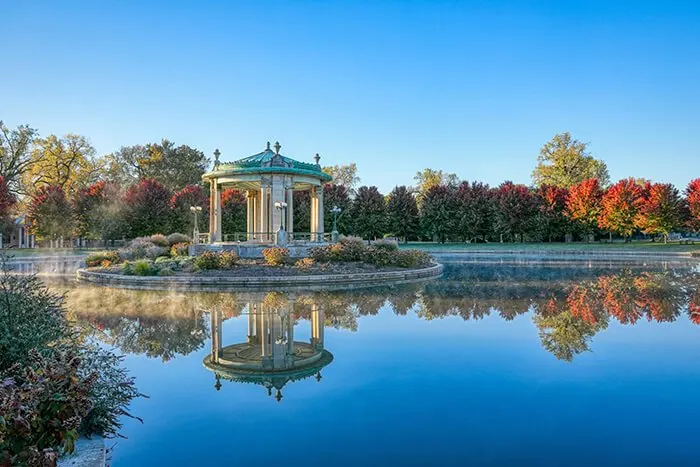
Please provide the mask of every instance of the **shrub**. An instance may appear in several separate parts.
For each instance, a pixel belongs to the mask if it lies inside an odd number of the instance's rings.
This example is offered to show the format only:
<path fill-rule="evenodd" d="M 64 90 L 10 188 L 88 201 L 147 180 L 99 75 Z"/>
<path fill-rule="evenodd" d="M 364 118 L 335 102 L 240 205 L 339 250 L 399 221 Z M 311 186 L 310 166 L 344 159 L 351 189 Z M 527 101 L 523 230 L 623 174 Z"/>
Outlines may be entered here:
<path fill-rule="evenodd" d="M 121 274 L 126 275 L 134 275 L 135 273 L 133 263 L 129 262 L 125 262 L 122 267 Z"/>
<path fill-rule="evenodd" d="M 43 466 L 54 465 L 62 452 L 71 452 L 79 434 L 117 436 L 120 417 L 129 415 L 126 409 L 131 400 L 139 395 L 134 388 L 133 381 L 120 366 L 120 359 L 107 350 L 100 350 L 76 340 L 62 307 L 62 298 L 49 292 L 34 276 L 14 276 L 2 257 L 0 280 L 0 380 L 0 465 L 20 465 Z M 22 319 L 11 319 L 19 315 Z"/>
<path fill-rule="evenodd" d="M 168 267 L 163 267 L 165 268 L 160 268 L 158 272 L 158 276 L 172 276 L 176 273 L 172 269 Z"/>
<path fill-rule="evenodd" d="M 132 240 L 128 247 L 119 251 L 120 256 L 121 256 L 125 259 L 141 259 L 147 257 L 147 251 L 155 246 L 157 246 L 147 237 L 140 237 Z"/>
<path fill-rule="evenodd" d="M 164 256 L 169 256 L 169 249 L 164 247 L 158 246 L 153 246 L 145 249 L 145 257 L 149 259 L 154 260 L 159 257 Z"/>
<path fill-rule="evenodd" d="M 102 265 L 103 261 L 108 261 L 112 263 L 118 263 L 120 259 L 120 254 L 116 251 L 104 251 L 91 254 L 85 260 L 88 267 L 96 267 Z"/>
<path fill-rule="evenodd" d="M 155 234 L 150 237 L 151 244 L 152 243 L 157 246 L 162 247 L 170 247 L 170 243 L 168 238 L 164 235 L 160 234 Z"/>
<path fill-rule="evenodd" d="M 169 246 L 173 246 L 180 243 L 190 243 L 191 240 L 190 237 L 184 234 L 178 233 L 173 233 L 167 236 L 167 238 Z"/>
<path fill-rule="evenodd" d="M 304 270 L 308 270 L 312 268 L 315 264 L 315 260 L 311 258 L 304 258 L 297 260 L 294 265 L 296 268 Z"/>
<path fill-rule="evenodd" d="M 262 249 L 263 256 L 267 264 L 275 266 L 280 265 L 286 263 L 289 257 L 289 250 L 285 248 L 277 247 L 273 247 L 269 248 Z"/>
<path fill-rule="evenodd" d="M 170 254 L 172 257 L 185 256 L 189 256 L 189 243 L 184 242 L 180 242 L 173 245 L 170 250 Z"/>
<path fill-rule="evenodd" d="M 373 246 L 369 246 L 364 252 L 363 261 L 369 264 L 372 264 L 379 267 L 383 267 L 392 264 L 392 260 L 396 252 L 389 251 L 383 248 L 377 248 Z"/>
<path fill-rule="evenodd" d="M 381 239 L 375 241 L 370 244 L 373 246 L 379 249 L 385 249 L 389 251 L 397 251 L 398 249 L 398 245 L 395 241 L 387 239 Z"/>
<path fill-rule="evenodd" d="M 419 250 L 402 250 L 394 252 L 393 264 L 399 267 L 406 268 L 412 268 L 425 266 L 431 263 L 432 259 L 429 254 Z"/>
<path fill-rule="evenodd" d="M 193 263 L 195 268 L 200 270 L 204 270 L 219 269 L 221 264 L 221 259 L 218 253 L 209 251 L 205 251 L 200 255 L 194 258 L 194 262 Z"/>
<path fill-rule="evenodd" d="M 127 248 L 122 248 L 118 250 L 118 254 L 121 260 L 124 261 L 129 261 L 135 259 L 136 259 L 135 256 L 134 252 L 131 248 L 125 247 Z"/>
<path fill-rule="evenodd" d="M 229 251 L 222 251 L 220 254 L 220 267 L 223 269 L 230 269 L 234 267 L 238 261 L 240 256 L 234 251 L 227 250 Z"/>
<path fill-rule="evenodd" d="M 309 249 L 309 256 L 315 261 L 320 263 L 327 262 L 331 262 L 331 245 L 325 245 L 323 246 L 313 247 Z"/>
<path fill-rule="evenodd" d="M 146 260 L 137 260 L 133 265 L 133 270 L 135 275 L 140 276 L 150 276 L 156 274 L 157 270 L 153 265 L 152 261 Z"/>
<path fill-rule="evenodd" d="M 337 261 L 361 261 L 367 248 L 366 243 L 360 237 L 340 237 L 338 244 L 332 246 L 332 252 L 336 252 L 333 256 L 337 256 Z"/>

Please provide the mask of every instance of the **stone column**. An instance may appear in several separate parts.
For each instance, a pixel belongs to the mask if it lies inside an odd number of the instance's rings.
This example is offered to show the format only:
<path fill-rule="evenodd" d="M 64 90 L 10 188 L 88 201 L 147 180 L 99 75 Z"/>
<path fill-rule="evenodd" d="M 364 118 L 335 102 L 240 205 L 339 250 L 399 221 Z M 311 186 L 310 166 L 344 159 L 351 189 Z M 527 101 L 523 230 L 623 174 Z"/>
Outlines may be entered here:
<path fill-rule="evenodd" d="M 284 202 L 286 193 L 283 178 L 278 175 L 272 176 L 270 203 L 271 217 L 270 215 L 271 220 L 270 231 L 275 235 L 282 225 L 282 210 L 275 207 L 276 203 Z"/>
<path fill-rule="evenodd" d="M 215 183 L 213 179 L 211 179 L 210 182 L 209 208 L 209 242 L 212 243 L 214 242 L 214 232 L 216 223 L 215 214 L 216 207 L 215 204 L 215 200 L 216 196 L 215 191 Z M 195 241 L 195 239 L 192 240 Z"/>
<path fill-rule="evenodd" d="M 255 230 L 254 216 L 255 212 L 255 196 L 253 191 L 249 190 L 246 192 L 247 204 L 247 219 L 246 228 L 247 232 L 245 237 L 247 241 L 253 240 L 253 233 Z"/>
<path fill-rule="evenodd" d="M 291 295 L 288 302 L 288 321 L 287 336 L 288 340 L 287 345 L 287 353 L 292 362 L 289 363 L 293 363 L 294 351 L 294 333 L 295 311 L 295 297 Z"/>
<path fill-rule="evenodd" d="M 324 227 L 324 200 L 323 185 L 317 188 L 317 212 L 316 216 L 317 220 L 317 227 L 316 231 L 318 236 L 317 241 L 321 242 L 323 241 Z"/>
<path fill-rule="evenodd" d="M 260 208 L 261 224 L 261 241 L 269 241 L 269 232 L 270 228 L 269 223 L 269 194 L 270 190 L 269 185 L 261 185 L 261 204 Z"/>
<path fill-rule="evenodd" d="M 293 231 L 293 189 L 290 184 L 286 190 L 286 201 L 287 205 L 286 218 L 286 230 L 290 235 Z M 290 240 L 292 239 L 291 235 L 289 236 Z"/>
<path fill-rule="evenodd" d="M 313 187 L 310 192 L 310 223 L 311 241 L 316 241 L 317 225 L 317 192 L 315 187 Z"/>
<path fill-rule="evenodd" d="M 210 315 L 211 325 L 210 323 L 212 339 L 211 343 L 212 347 L 211 356 L 211 361 L 214 363 L 218 363 L 220 355 L 222 348 L 221 336 L 222 330 L 221 321 L 221 317 L 219 313 L 218 307 L 216 307 L 210 311 Z"/>

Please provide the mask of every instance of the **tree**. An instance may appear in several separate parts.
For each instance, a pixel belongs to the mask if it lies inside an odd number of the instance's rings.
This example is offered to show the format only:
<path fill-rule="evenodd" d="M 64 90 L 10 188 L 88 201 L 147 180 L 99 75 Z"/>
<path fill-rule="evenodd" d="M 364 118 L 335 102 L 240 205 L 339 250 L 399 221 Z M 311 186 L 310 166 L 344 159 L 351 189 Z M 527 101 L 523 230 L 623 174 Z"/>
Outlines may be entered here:
<path fill-rule="evenodd" d="M 186 145 L 177 146 L 166 138 L 159 143 L 122 147 L 119 151 L 107 156 L 107 176 L 111 179 L 127 185 L 143 179 L 152 179 L 156 180 L 170 190 L 175 191 L 183 188 L 189 184 L 200 184 L 202 175 L 206 172 L 209 161 L 202 152 Z"/>
<path fill-rule="evenodd" d="M 123 234 L 123 225 L 121 217 L 120 187 L 112 182 L 99 181 L 88 187 L 79 189 L 72 198 L 72 208 L 75 220 L 74 231 L 75 235 L 81 238 L 92 239 L 115 239 Z"/>
<path fill-rule="evenodd" d="M 16 130 L 11 130 L 6 127 L 4 123 L 0 119 L 0 176 L 2 176 L 7 184 L 10 192 L 15 195 L 22 193 L 21 184 L 24 173 L 32 166 L 31 150 L 37 134 L 36 130 L 26 125 L 19 125 Z"/>
<path fill-rule="evenodd" d="M 622 236 L 627 240 L 632 236 L 636 227 L 636 218 L 643 203 L 644 189 L 632 178 L 621 180 L 606 191 L 602 198 L 602 209 L 599 216 L 599 227 Z"/>
<path fill-rule="evenodd" d="M 357 173 L 357 167 L 356 163 L 350 163 L 352 164 L 328 166 L 323 167 L 322 171 L 333 177 L 332 183 L 338 185 L 344 186 L 350 193 L 354 193 L 355 187 L 359 184 L 361 180 Z"/>
<path fill-rule="evenodd" d="M 598 220 L 602 206 L 602 198 L 603 194 L 598 179 L 587 179 L 575 185 L 570 188 L 566 206 L 566 214 L 575 224 L 581 228 L 586 235 L 588 241 L 593 234 L 598 225 Z"/>
<path fill-rule="evenodd" d="M 247 204 L 245 195 L 240 191 L 233 189 L 225 189 L 221 195 L 222 225 L 222 232 L 228 235 L 239 232 L 247 232 Z M 209 230 L 207 225 L 205 230 Z"/>
<path fill-rule="evenodd" d="M 456 195 L 458 206 L 458 229 L 467 240 L 472 241 L 480 238 L 485 242 L 493 230 L 494 214 L 493 196 L 492 191 L 488 185 L 480 182 L 474 182 L 470 183 L 466 181 L 460 184 L 457 189 Z"/>
<path fill-rule="evenodd" d="M 31 187 L 30 191 L 45 186 L 59 186 L 66 194 L 73 194 L 80 188 L 86 187 L 98 180 L 100 175 L 101 163 L 95 156 L 95 150 L 84 136 L 68 134 L 61 138 L 51 135 L 46 138 L 37 139 L 32 154 L 32 163 L 24 173 L 24 182 L 26 187 Z"/>
<path fill-rule="evenodd" d="M 686 190 L 686 199 L 688 208 L 689 208 L 691 220 L 691 225 L 696 231 L 700 230 L 700 177 L 690 182 Z"/>
<path fill-rule="evenodd" d="M 12 210 L 17 201 L 16 197 L 10 190 L 10 188 L 3 176 L 0 175 L 0 235 L 4 235 L 5 231 L 12 225 Z"/>
<path fill-rule="evenodd" d="M 329 183 L 331 184 L 325 184 L 323 189 L 324 195 L 324 232 L 332 232 L 333 226 L 333 215 L 332 210 L 335 205 L 342 210 L 337 219 L 337 227 L 339 232 L 347 232 L 349 229 L 349 216 L 347 216 L 347 211 L 351 204 L 349 188 L 345 185 Z"/>
<path fill-rule="evenodd" d="M 408 190 L 406 186 L 397 186 L 391 192 L 388 197 L 387 208 L 387 229 L 390 234 L 396 237 L 401 238 L 405 241 L 417 235 L 419 226 L 420 219 L 419 212 L 416 200 L 413 194 Z"/>
<path fill-rule="evenodd" d="M 426 194 L 432 187 L 440 185 L 455 186 L 460 182 L 456 174 L 452 173 L 445 173 L 441 170 L 435 170 L 427 168 L 422 171 L 417 172 L 414 178 L 417 184 L 416 190 L 417 190 L 418 201 L 419 207 Z"/>
<path fill-rule="evenodd" d="M 53 247 L 53 241 L 70 235 L 72 226 L 72 210 L 70 205 L 65 196 L 64 192 L 60 186 L 52 186 L 50 185 L 39 188 L 33 197 L 29 205 L 27 217 L 32 233 L 36 235 L 40 238 L 51 240 Z"/>
<path fill-rule="evenodd" d="M 569 191 L 565 188 L 548 185 L 542 185 L 534 191 L 537 207 L 536 226 L 542 238 L 549 241 L 562 239 L 569 231 L 570 225 L 569 220 L 565 213 L 569 195 Z"/>
<path fill-rule="evenodd" d="M 558 359 L 570 362 L 577 355 L 590 350 L 589 345 L 590 340 L 602 329 L 607 328 L 607 321 L 591 323 L 579 317 L 574 316 L 569 309 L 552 314 L 537 313 L 534 318 L 534 322 L 538 329 L 541 342 L 543 347 Z"/>
<path fill-rule="evenodd" d="M 294 224 L 293 226 L 294 232 L 310 232 L 310 191 L 294 191 L 293 206 Z M 326 203 L 324 199 L 324 212 Z M 342 217 L 347 218 L 347 214 Z"/>
<path fill-rule="evenodd" d="M 507 235 L 513 238 L 519 236 L 521 242 L 524 241 L 524 235 L 529 230 L 532 218 L 535 212 L 535 201 L 528 188 L 523 185 L 516 185 L 509 181 L 506 181 L 498 187 L 495 193 L 495 204 L 496 208 L 495 223 L 497 232 L 502 236 Z"/>
<path fill-rule="evenodd" d="M 209 202 L 208 197 L 200 185 L 187 185 L 186 187 L 174 193 L 170 200 L 171 218 L 170 232 L 177 232 L 190 235 L 194 232 L 194 216 L 189 207 L 198 206 L 202 208 L 201 213 L 198 213 L 198 229 L 203 232 L 208 232 L 208 224 Z M 222 223 L 223 221 L 223 212 L 222 214 Z"/>
<path fill-rule="evenodd" d="M 647 234 L 654 235 L 662 234 L 666 244 L 670 232 L 682 225 L 683 217 L 683 201 L 678 190 L 673 185 L 668 184 L 657 183 L 650 185 L 642 202 L 635 222 L 638 228 Z"/>
<path fill-rule="evenodd" d="M 363 186 L 359 188 L 350 210 L 354 233 L 368 240 L 383 236 L 385 232 L 386 209 L 385 200 L 378 190 L 377 186 Z"/>
<path fill-rule="evenodd" d="M 456 235 L 457 221 L 457 204 L 454 187 L 444 185 L 437 185 L 431 187 L 425 194 L 421 208 L 421 225 L 423 232 L 439 242 L 444 243 L 449 237 Z"/>
<path fill-rule="evenodd" d="M 159 233 L 166 233 L 171 222 L 170 202 L 172 195 L 170 191 L 156 180 L 150 179 L 145 179 L 131 186 L 126 192 L 123 199 L 124 205 L 124 218 L 128 226 L 128 234 L 131 238 Z"/>
<path fill-rule="evenodd" d="M 567 188 L 580 183 L 586 179 L 597 178 L 602 185 L 608 185 L 609 177 L 606 164 L 602 161 L 593 158 L 587 151 L 588 144 L 572 138 L 571 133 L 565 132 L 556 135 L 541 148 L 538 158 L 538 163 L 532 174 L 533 181 L 536 186 L 545 185 L 550 185 Z"/>

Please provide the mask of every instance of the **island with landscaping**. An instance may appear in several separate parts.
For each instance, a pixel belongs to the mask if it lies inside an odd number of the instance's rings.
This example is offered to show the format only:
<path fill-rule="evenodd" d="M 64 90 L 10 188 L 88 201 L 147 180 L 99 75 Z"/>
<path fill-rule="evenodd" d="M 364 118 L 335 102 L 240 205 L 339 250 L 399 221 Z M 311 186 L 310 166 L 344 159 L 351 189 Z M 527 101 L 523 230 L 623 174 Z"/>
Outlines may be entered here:
<path fill-rule="evenodd" d="M 442 272 L 442 265 L 436 263 L 428 253 L 415 249 L 399 249 L 397 242 L 386 240 L 368 242 L 356 237 L 341 236 L 336 243 L 320 244 L 309 249 L 309 256 L 299 258 L 291 257 L 289 248 L 273 246 L 262 249 L 262 258 L 242 258 L 232 249 L 213 250 L 207 249 L 191 257 L 190 239 L 183 234 L 175 233 L 168 236 L 159 234 L 135 239 L 124 248 L 93 253 L 86 258 L 87 268 L 78 270 L 77 275 L 80 281 L 127 288 L 168 288 L 174 285 L 197 287 L 294 285 L 301 286 L 322 286 L 330 284 L 372 284 L 438 277 Z"/>

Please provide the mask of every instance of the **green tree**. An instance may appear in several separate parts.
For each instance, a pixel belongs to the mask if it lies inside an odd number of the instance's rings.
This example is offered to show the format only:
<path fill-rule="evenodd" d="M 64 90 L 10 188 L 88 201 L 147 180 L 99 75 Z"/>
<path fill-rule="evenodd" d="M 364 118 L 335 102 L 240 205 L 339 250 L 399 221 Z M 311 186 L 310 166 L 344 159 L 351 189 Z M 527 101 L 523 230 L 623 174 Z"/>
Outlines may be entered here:
<path fill-rule="evenodd" d="M 349 216 L 347 216 L 347 211 L 351 204 L 349 193 L 349 189 L 344 185 L 339 185 L 331 183 L 324 185 L 324 232 L 332 232 L 333 226 L 333 214 L 332 210 L 335 205 L 342 210 L 337 219 L 337 228 L 340 233 L 344 233 L 349 231 Z"/>
<path fill-rule="evenodd" d="M 388 196 L 387 209 L 387 229 L 390 234 L 405 241 L 416 236 L 419 228 L 420 217 L 416 199 L 406 186 L 396 186 Z"/>
<path fill-rule="evenodd" d="M 604 186 L 609 183 L 609 177 L 607 167 L 605 163 L 592 157 L 587 151 L 588 144 L 572 138 L 571 133 L 565 132 L 556 135 L 541 148 L 538 158 L 538 163 L 532 174 L 533 183 L 537 186 L 546 185 L 568 188 L 585 180 L 594 178 L 599 180 L 600 184 Z"/>
<path fill-rule="evenodd" d="M 534 322 L 539 331 L 542 346 L 558 359 L 570 362 L 577 355 L 589 350 L 589 342 L 600 330 L 607 327 L 607 321 L 595 323 L 590 323 L 577 316 L 573 316 L 570 311 L 566 310 L 553 315 L 537 313 L 534 318 Z"/>
<path fill-rule="evenodd" d="M 70 195 L 87 186 L 99 180 L 101 173 L 101 161 L 97 159 L 95 150 L 84 136 L 68 134 L 61 138 L 54 135 L 36 140 L 32 154 L 32 162 L 23 175 L 25 185 L 29 192 L 47 186 L 58 186 L 66 193 Z"/>
<path fill-rule="evenodd" d="M 111 180 L 117 181 L 126 186 L 144 179 L 154 179 L 172 191 L 177 191 L 188 185 L 201 183 L 201 177 L 205 172 L 209 162 L 203 152 L 186 145 L 177 146 L 166 138 L 159 143 L 123 147 L 118 151 L 106 157 L 106 176 Z"/>
<path fill-rule="evenodd" d="M 22 125 L 11 131 L 0 119 L 0 174 L 6 182 L 11 193 L 17 195 L 22 193 L 22 180 L 25 173 L 31 166 L 34 162 L 31 156 L 34 142 L 37 135 L 36 130 L 26 125 Z"/>
<path fill-rule="evenodd" d="M 428 189 L 424 196 L 420 211 L 421 215 L 421 226 L 423 233 L 429 236 L 434 240 L 443 243 L 450 237 L 455 236 L 457 232 L 458 205 L 453 187 L 445 185 L 435 185 Z"/>
<path fill-rule="evenodd" d="M 494 218 L 494 199 L 493 192 L 488 185 L 480 182 L 470 182 L 465 181 L 458 186 L 456 194 L 457 203 L 458 230 L 465 239 L 472 241 L 481 238 L 484 242 L 490 236 L 493 230 Z"/>
<path fill-rule="evenodd" d="M 357 174 L 357 167 L 356 163 L 350 163 L 352 164 L 328 166 L 323 167 L 322 171 L 333 177 L 333 184 L 344 186 L 349 192 L 354 193 L 355 188 L 361 181 L 360 177 Z"/>
<path fill-rule="evenodd" d="M 352 204 L 350 212 L 353 225 L 353 232 L 362 237 L 369 240 L 383 236 L 385 232 L 386 210 L 385 198 L 381 195 L 376 186 L 363 186 L 358 189 L 357 194 Z"/>

